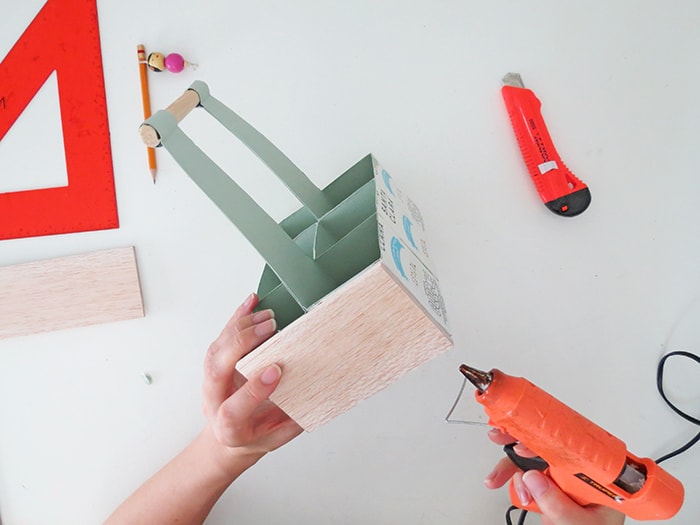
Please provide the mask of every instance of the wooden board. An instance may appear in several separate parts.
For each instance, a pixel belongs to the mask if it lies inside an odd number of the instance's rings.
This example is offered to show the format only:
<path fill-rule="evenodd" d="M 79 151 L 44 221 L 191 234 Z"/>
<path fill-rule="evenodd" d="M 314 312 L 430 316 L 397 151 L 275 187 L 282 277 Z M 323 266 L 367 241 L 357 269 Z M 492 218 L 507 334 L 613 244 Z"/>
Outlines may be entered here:
<path fill-rule="evenodd" d="M 329 295 L 304 315 L 239 362 L 238 370 L 248 378 L 274 362 L 283 368 L 283 379 L 270 399 L 307 431 L 311 431 L 386 387 L 410 371 L 452 346 L 452 341 L 424 312 L 393 278 L 381 262 L 377 262 Z"/>
<path fill-rule="evenodd" d="M 134 250 L 133 246 L 17 265 L 0 268 L 0 338 L 9 337 L 128 319 L 143 317 L 144 313 Z"/>

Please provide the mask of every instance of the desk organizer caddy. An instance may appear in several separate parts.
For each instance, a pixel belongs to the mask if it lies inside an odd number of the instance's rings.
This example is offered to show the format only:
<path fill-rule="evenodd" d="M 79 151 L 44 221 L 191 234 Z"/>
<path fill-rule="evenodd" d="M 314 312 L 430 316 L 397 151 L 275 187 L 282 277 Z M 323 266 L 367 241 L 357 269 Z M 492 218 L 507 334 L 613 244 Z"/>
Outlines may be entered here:
<path fill-rule="evenodd" d="M 322 190 L 266 138 L 212 95 L 206 84 L 198 80 L 166 110 L 158 111 L 141 126 L 142 139 L 150 147 L 164 146 L 192 180 L 240 230 L 266 261 L 258 287 L 259 309 L 273 308 L 281 331 L 239 362 L 236 368 L 247 377 L 274 362 L 283 367 L 283 379 L 271 399 L 307 431 L 313 430 L 354 406 L 452 345 L 443 297 L 428 254 L 423 218 L 419 209 L 373 155 L 367 155 Z M 178 123 L 194 108 L 203 108 L 259 157 L 298 199 L 303 206 L 278 224 L 179 128 Z"/>

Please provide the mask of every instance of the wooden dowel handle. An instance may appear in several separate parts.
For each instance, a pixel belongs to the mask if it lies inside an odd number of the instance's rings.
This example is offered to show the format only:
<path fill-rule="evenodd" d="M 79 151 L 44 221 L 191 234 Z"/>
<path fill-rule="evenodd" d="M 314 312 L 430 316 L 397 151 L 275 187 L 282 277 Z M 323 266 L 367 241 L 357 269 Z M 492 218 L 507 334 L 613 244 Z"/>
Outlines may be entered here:
<path fill-rule="evenodd" d="M 199 105 L 200 101 L 198 93 L 192 89 L 189 89 L 165 109 L 172 113 L 178 123 L 193 109 Z M 139 132 L 143 142 L 146 146 L 154 148 L 160 145 L 160 138 L 156 130 L 150 125 L 145 123 L 140 126 Z"/>
<path fill-rule="evenodd" d="M 192 89 L 188 89 L 177 99 L 169 106 L 165 109 L 174 115 L 178 123 L 193 109 L 199 105 L 200 101 L 198 93 Z"/>

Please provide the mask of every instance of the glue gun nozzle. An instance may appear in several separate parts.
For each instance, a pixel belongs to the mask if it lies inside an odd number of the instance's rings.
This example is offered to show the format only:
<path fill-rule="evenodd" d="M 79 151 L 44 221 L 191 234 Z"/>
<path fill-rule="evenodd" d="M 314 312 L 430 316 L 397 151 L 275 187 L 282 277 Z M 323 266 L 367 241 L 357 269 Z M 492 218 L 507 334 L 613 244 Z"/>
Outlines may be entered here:
<path fill-rule="evenodd" d="M 471 367 L 463 363 L 459 368 L 460 372 L 478 389 L 479 393 L 483 393 L 487 390 L 493 379 L 493 375 L 489 372 L 485 372 Z"/>

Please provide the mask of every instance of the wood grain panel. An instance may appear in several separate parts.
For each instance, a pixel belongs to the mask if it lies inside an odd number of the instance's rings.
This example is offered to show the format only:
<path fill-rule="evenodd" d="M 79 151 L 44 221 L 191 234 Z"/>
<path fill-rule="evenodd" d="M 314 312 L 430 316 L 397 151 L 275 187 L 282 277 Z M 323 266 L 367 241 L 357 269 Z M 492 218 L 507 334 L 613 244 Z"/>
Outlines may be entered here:
<path fill-rule="evenodd" d="M 346 411 L 360 401 L 371 396 L 425 362 L 452 346 L 452 341 L 425 313 L 393 278 L 380 261 L 331 293 L 311 310 L 239 362 L 238 368 L 247 378 L 273 363 L 279 364 L 283 370 L 282 380 L 271 399 L 308 432 Z"/>
<path fill-rule="evenodd" d="M 0 338 L 31 334 L 61 329 L 142 317 L 144 313 L 135 255 L 133 246 L 16 265 L 0 268 Z"/>

